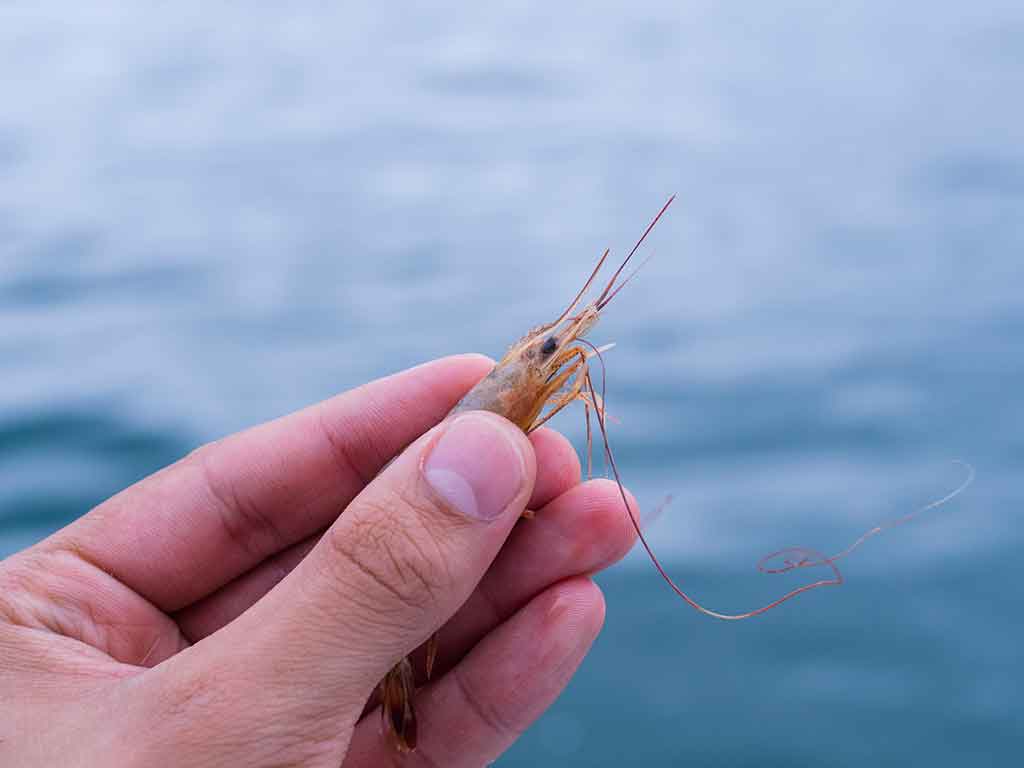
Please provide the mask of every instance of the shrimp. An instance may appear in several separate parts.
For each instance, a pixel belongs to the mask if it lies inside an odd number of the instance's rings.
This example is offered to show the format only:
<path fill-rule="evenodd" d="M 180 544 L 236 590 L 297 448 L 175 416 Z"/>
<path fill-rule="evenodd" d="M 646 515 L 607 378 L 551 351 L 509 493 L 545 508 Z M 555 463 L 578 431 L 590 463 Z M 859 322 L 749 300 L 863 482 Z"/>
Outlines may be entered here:
<path fill-rule="evenodd" d="M 600 295 L 575 314 L 609 256 L 606 249 L 589 277 L 568 307 L 553 321 L 534 328 L 512 346 L 490 372 L 457 403 L 448 416 L 471 410 L 486 410 L 503 416 L 527 433 L 536 429 L 573 401 L 582 400 L 587 410 L 588 462 L 591 449 L 590 409 L 596 412 L 602 433 L 604 429 L 603 399 L 596 393 L 589 371 L 589 360 L 602 352 L 582 337 L 598 322 L 601 311 L 636 272 L 616 284 L 628 263 L 674 199 L 674 194 L 664 205 L 613 275 Z M 417 725 L 412 700 L 415 690 L 413 668 L 408 658 L 404 658 L 387 674 L 378 687 L 383 722 L 399 750 L 404 752 L 416 749 Z M 430 679 L 437 648 L 437 634 L 427 641 L 425 672 Z M 633 518 L 634 525 L 639 532 L 639 523 Z M 624 503 L 629 507 L 622 489 Z"/>
<path fill-rule="evenodd" d="M 535 430 L 571 403 L 581 401 L 585 408 L 587 443 L 587 468 L 590 475 L 592 446 L 591 411 L 595 414 L 606 462 L 618 487 L 621 500 L 641 544 L 660 576 L 678 596 L 700 613 L 722 620 L 740 620 L 759 615 L 802 593 L 819 587 L 840 585 L 844 581 L 835 561 L 847 555 L 870 537 L 887 528 L 904 523 L 917 514 L 940 505 L 962 492 L 973 479 L 973 469 L 965 464 L 970 474 L 965 482 L 948 495 L 911 514 L 873 528 L 845 550 L 831 557 L 803 547 L 790 547 L 768 555 L 757 564 L 762 573 L 781 573 L 800 568 L 823 566 L 831 570 L 831 576 L 795 588 L 768 604 L 745 613 L 728 614 L 710 610 L 695 600 L 672 579 L 651 548 L 628 501 L 608 439 L 604 404 L 605 372 L 602 353 L 614 345 L 598 347 L 585 338 L 611 300 L 637 274 L 643 262 L 623 279 L 624 270 L 675 198 L 673 194 L 662 207 L 594 300 L 583 303 L 610 254 L 605 250 L 587 280 L 565 310 L 555 320 L 536 327 L 511 346 L 492 370 L 457 403 L 448 416 L 471 410 L 486 410 L 506 417 L 526 433 Z M 406 657 L 388 673 L 378 688 L 383 723 L 401 752 L 415 750 L 417 734 L 413 697 L 416 688 L 412 663 Z M 425 674 L 430 680 L 439 641 L 436 632 L 426 643 Z M 601 387 L 595 387 L 589 362 L 596 358 L 601 362 Z M 784 558 L 780 566 L 769 566 L 774 558 Z"/>

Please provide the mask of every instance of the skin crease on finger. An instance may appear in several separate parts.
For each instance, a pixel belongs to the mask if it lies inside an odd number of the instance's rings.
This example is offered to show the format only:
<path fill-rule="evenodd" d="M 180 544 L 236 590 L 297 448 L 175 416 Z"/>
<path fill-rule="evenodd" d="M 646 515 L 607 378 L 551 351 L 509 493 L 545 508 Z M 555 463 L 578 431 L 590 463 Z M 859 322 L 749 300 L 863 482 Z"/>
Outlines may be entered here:
<path fill-rule="evenodd" d="M 35 718 L 26 709 L 10 718 L 6 690 L 13 684 L 26 708 L 34 699 L 44 711 L 57 712 L 48 697 L 56 695 L 69 713 L 84 694 L 95 704 L 82 710 L 80 723 L 99 741 L 114 739 L 123 748 L 154 732 L 150 726 L 119 732 L 110 725 L 133 720 L 117 708 L 139 696 L 163 696 L 174 711 L 177 726 L 159 739 L 171 751 L 181 733 L 197 736 L 218 723 L 196 720 L 207 708 L 194 705 L 209 698 L 233 697 L 245 708 L 275 705 L 265 687 L 206 674 L 202 687 L 184 696 L 160 690 L 137 665 L 152 666 L 217 630 L 260 599 L 300 562 L 316 541 L 317 531 L 291 530 L 292 541 L 264 553 L 210 593 L 170 616 L 122 580 L 135 573 L 148 588 L 155 582 L 140 569 L 161 567 L 160 556 L 175 567 L 152 594 L 172 606 L 176 601 L 168 590 L 192 566 L 172 559 L 181 546 L 177 531 L 164 547 L 159 531 L 119 541 L 117 536 L 95 538 L 106 526 L 131 524 L 124 498 L 84 525 L 75 526 L 0 565 L 0 659 L 17 658 L 21 663 L 0 665 L 0 716 L 18 731 L 31 732 Z M 508 665 L 494 665 L 482 648 L 500 654 L 505 629 L 553 584 L 600 569 L 620 558 L 634 541 L 614 487 L 602 481 L 579 484 L 580 464 L 572 447 L 559 434 L 542 428 L 530 436 L 540 467 L 529 504 L 539 512 L 535 519 L 520 521 L 482 581 L 442 632 L 446 638 L 431 690 L 439 690 L 464 664 L 505 669 L 508 679 L 492 681 L 492 689 L 477 693 L 489 699 L 513 688 L 517 667 L 513 650 Z M 551 681 L 549 687 L 521 691 L 541 712 L 565 682 L 587 649 L 563 650 L 576 661 L 538 660 L 537 679 Z M 242 458 L 238 441 L 243 438 L 280 450 L 281 435 L 290 440 L 282 424 L 293 416 L 221 441 L 208 451 L 231 442 L 236 463 Z M 247 472 L 243 476 L 256 484 L 244 503 L 259 504 L 269 498 L 289 512 L 288 495 L 263 476 Z M 476 375 L 482 359 L 473 357 L 427 364 L 436 368 L 462 366 L 466 381 Z M 425 723 L 442 735 L 448 721 L 467 715 L 461 709 L 441 716 L 427 705 Z M 255 461 L 267 471 L 280 471 L 287 458 L 279 453 Z M 55 729 L 46 761 L 24 765 L 60 763 L 60 739 Z M 132 493 L 138 515 L 148 508 L 142 482 Z M 216 560 L 204 571 L 203 580 L 225 571 L 228 560 Z M 167 504 L 167 482 L 173 468 L 161 473 L 157 499 Z M 500 750 L 492 734 L 482 742 L 481 753 Z M 336 732 L 323 734 L 327 751 L 337 748 Z M 560 637 L 555 613 L 544 632 Z M 250 524 L 260 525 L 269 508 L 247 518 Z M 331 522 L 329 506 L 318 503 L 324 524 Z M 166 509 L 145 524 L 159 524 L 171 510 Z M 0 741 L 0 765 L 12 740 Z M 228 493 L 223 503 L 236 503 L 242 496 Z M 137 557 L 135 565 L 124 566 L 124 556 Z M 192 650 L 208 655 L 203 642 Z M 311 755 L 319 760 L 318 748 L 311 743 Z M 308 506 L 304 526 L 314 519 Z M 596 634 L 600 621 L 588 623 Z M 280 658 L 282 670 L 293 663 Z M 514 637 L 532 637 L 520 629 Z M 365 450 L 384 456 L 380 448 Z M 111 688 L 119 680 L 128 687 Z M 438 411 L 451 407 L 439 401 Z M 199 497 L 185 493 L 186 502 Z M 193 740 L 189 749 L 203 748 Z"/>

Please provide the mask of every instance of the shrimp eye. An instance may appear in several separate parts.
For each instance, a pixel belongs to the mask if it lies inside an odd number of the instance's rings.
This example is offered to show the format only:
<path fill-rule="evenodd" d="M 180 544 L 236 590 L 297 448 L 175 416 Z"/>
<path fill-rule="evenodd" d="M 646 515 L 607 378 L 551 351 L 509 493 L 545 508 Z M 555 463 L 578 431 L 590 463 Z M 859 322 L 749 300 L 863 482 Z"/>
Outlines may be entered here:
<path fill-rule="evenodd" d="M 540 349 L 541 354 L 546 356 L 551 354 L 557 349 L 557 343 L 555 337 L 551 336 L 546 339 Z"/>

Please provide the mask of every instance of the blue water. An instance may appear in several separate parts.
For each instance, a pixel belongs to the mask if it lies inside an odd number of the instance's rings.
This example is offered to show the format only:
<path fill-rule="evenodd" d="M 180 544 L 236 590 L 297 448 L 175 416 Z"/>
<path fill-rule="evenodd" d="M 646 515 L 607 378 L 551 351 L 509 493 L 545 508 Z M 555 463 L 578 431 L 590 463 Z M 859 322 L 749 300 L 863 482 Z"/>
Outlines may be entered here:
<path fill-rule="evenodd" d="M 675 501 L 650 527 L 651 541 L 681 581 L 713 607 L 741 611 L 778 594 L 780 585 L 753 572 L 758 556 L 791 542 L 838 550 L 871 525 L 942 496 L 963 477 L 953 458 L 974 464 L 978 480 L 956 501 L 869 544 L 847 563 L 843 589 L 819 591 L 755 621 L 724 625 L 693 614 L 671 596 L 638 553 L 600 579 L 610 599 L 606 630 L 569 691 L 500 764 L 805 766 L 990 765 L 1015 762 L 1024 725 L 1021 512 L 1024 495 L 1024 11 L 1019 2 L 698 3 L 648 2 L 580 9 L 529 1 L 505 8 L 353 9 L 315 3 L 252 3 L 237 12 L 194 2 L 149 6 L 111 2 L 4 4 L 0 14 L 0 556 L 26 546 L 200 443 L 303 406 L 366 380 L 445 353 L 474 350 L 493 354 L 566 303 L 605 245 L 622 252 L 672 191 L 679 199 L 651 239 L 652 262 L 612 306 L 592 338 L 619 344 L 608 356 L 612 438 L 623 475 L 648 509 L 669 492 Z M 581 445 L 582 417 L 574 412 L 557 423 Z"/>

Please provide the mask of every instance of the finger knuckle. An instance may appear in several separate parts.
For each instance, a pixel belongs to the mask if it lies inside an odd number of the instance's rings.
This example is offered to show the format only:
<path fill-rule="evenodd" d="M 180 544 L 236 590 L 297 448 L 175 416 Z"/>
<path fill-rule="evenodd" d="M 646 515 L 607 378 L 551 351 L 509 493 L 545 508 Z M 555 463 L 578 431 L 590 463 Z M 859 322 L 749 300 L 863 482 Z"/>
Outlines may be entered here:
<path fill-rule="evenodd" d="M 193 451 L 186 459 L 198 472 L 210 501 L 210 505 L 217 516 L 225 538 L 250 556 L 260 558 L 287 545 L 289 538 L 278 528 L 274 515 L 244 492 L 233 477 L 219 469 L 216 450 L 209 444 Z"/>
<path fill-rule="evenodd" d="M 382 501 L 363 502 L 355 514 L 347 514 L 344 524 L 331 528 L 327 538 L 339 580 L 350 587 L 353 577 L 372 592 L 383 592 L 395 600 L 399 609 L 427 610 L 450 586 L 451 580 L 441 546 L 429 527 L 421 524 L 419 512 L 410 510 L 410 500 L 394 495 Z M 377 613 L 385 607 L 375 600 L 373 607 Z"/>
<path fill-rule="evenodd" d="M 175 680 L 173 685 L 168 686 L 164 689 L 163 704 L 163 714 L 169 718 L 193 717 L 200 713 L 216 709 L 219 698 L 219 681 L 215 673 L 208 671 L 201 675 L 182 675 Z"/>
<path fill-rule="evenodd" d="M 238 711 L 238 688 L 246 683 L 241 680 L 237 669 L 204 667 L 180 671 L 163 685 L 157 687 L 156 706 L 150 701 L 142 710 L 155 726 L 149 737 L 158 750 L 168 742 L 186 753 L 196 750 L 205 755 L 230 755 L 249 754 L 253 765 L 327 765 L 324 756 L 336 752 L 333 738 L 328 738 L 306 728 L 299 738 L 287 728 L 287 721 L 280 718 L 280 712 L 273 708 L 257 705 Z M 156 764 L 147 759 L 140 764 L 149 765 Z"/>
<path fill-rule="evenodd" d="M 496 701 L 485 697 L 481 695 L 478 688 L 456 667 L 453 671 L 453 678 L 456 683 L 455 687 L 465 706 L 466 710 L 472 714 L 482 728 L 493 733 L 499 741 L 517 738 L 522 732 L 522 728 L 517 726 L 514 720 L 504 714 L 504 710 L 501 699 Z"/>

